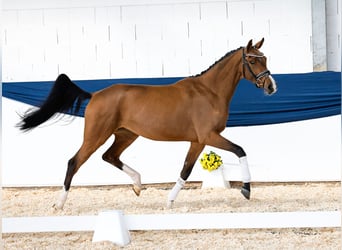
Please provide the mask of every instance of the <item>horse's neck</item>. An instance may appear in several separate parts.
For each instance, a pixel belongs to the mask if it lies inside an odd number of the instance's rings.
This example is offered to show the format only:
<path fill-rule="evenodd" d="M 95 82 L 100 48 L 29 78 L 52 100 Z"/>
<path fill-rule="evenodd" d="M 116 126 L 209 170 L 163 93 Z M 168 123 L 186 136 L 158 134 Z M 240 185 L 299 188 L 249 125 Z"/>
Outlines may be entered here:
<path fill-rule="evenodd" d="M 239 50 L 234 53 L 226 58 L 225 58 L 202 76 L 202 83 L 208 88 L 215 92 L 218 97 L 226 102 L 228 105 L 234 93 L 238 83 L 242 76 L 241 71 L 242 66 L 241 63 L 241 51 Z"/>

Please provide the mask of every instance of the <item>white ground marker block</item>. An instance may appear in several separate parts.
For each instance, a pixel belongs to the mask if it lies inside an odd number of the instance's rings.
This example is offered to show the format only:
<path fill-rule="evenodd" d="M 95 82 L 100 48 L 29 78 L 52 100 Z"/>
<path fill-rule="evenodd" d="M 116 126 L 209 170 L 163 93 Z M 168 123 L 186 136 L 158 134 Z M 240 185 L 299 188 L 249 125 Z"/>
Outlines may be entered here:
<path fill-rule="evenodd" d="M 202 188 L 229 188 L 229 184 L 228 183 L 225 179 L 223 166 L 214 171 L 209 172 L 206 170 L 205 169 L 203 173 L 202 171 L 202 180 L 203 180 L 202 184 Z"/>
<path fill-rule="evenodd" d="M 97 218 L 93 238 L 93 242 L 110 241 L 120 246 L 125 246 L 131 242 L 130 235 L 125 221 L 123 212 L 119 210 L 108 211 L 100 212 Z"/>

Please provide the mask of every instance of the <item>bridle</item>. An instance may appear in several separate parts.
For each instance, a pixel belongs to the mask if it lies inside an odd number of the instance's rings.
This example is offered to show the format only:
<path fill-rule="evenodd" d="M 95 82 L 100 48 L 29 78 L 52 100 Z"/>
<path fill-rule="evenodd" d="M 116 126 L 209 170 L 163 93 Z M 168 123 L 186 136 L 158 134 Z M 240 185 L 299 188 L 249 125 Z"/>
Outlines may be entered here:
<path fill-rule="evenodd" d="M 261 58 L 265 56 L 261 53 L 260 55 L 252 54 L 245 54 L 244 49 L 242 50 L 242 54 L 243 70 L 242 68 L 243 74 L 244 79 L 245 77 L 245 66 L 253 77 L 254 77 L 255 81 L 255 85 L 259 88 L 261 88 L 263 87 L 263 83 L 260 83 L 260 79 L 264 77 L 264 76 L 268 76 L 270 75 L 270 71 L 267 69 L 257 74 L 254 73 L 249 63 L 246 59 L 247 55 L 248 57 L 252 57 Z"/>

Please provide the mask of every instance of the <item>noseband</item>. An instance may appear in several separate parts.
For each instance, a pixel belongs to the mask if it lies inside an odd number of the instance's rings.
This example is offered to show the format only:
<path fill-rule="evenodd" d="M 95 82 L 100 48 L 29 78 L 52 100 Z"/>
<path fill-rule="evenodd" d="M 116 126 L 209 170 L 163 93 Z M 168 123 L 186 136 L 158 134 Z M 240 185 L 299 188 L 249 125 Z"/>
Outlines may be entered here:
<path fill-rule="evenodd" d="M 247 56 L 252 57 L 254 57 L 261 58 L 265 56 L 263 54 L 259 55 L 253 54 L 245 54 L 244 49 L 243 51 L 242 59 L 243 63 L 243 76 L 245 79 L 245 71 L 244 69 L 246 65 L 246 67 L 250 73 L 254 78 L 255 80 L 255 84 L 258 88 L 262 88 L 264 84 L 259 82 L 261 78 L 265 77 L 263 76 L 268 76 L 270 75 L 270 71 L 268 70 L 267 69 L 257 74 L 255 74 L 251 68 L 249 63 L 246 59 Z"/>

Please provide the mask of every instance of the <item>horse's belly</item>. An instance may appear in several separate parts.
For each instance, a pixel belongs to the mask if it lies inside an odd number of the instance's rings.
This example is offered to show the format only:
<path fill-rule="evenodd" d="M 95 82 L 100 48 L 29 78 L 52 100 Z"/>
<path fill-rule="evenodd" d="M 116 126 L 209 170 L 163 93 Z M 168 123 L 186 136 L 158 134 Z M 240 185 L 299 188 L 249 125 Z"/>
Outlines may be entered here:
<path fill-rule="evenodd" d="M 142 136 L 153 140 L 170 141 L 192 141 L 196 139 L 196 135 L 194 130 L 189 120 L 185 118 L 181 119 L 174 114 L 170 113 L 171 114 L 155 115 L 147 115 L 142 119 L 137 119 L 131 120 L 130 124 L 127 124 L 127 128 L 138 134 Z"/>

